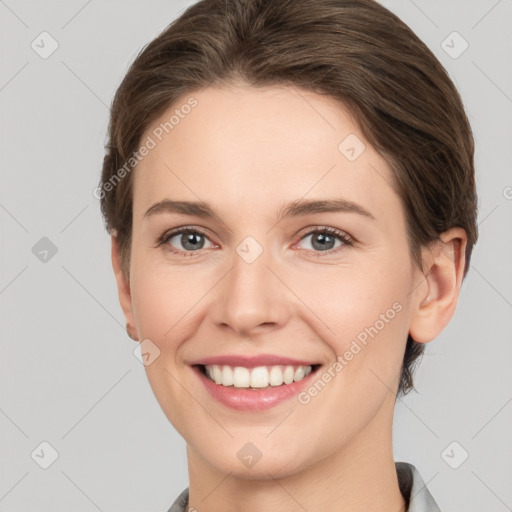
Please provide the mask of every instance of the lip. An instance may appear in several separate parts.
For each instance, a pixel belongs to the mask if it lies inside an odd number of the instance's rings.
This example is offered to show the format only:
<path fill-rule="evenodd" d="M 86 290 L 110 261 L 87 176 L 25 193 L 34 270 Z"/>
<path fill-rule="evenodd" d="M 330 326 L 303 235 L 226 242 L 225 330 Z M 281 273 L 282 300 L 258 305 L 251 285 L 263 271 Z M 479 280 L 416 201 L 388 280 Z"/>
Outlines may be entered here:
<path fill-rule="evenodd" d="M 270 409 L 299 394 L 302 389 L 311 383 L 312 379 L 318 372 L 319 366 L 308 375 L 300 381 L 289 384 L 274 387 L 270 386 L 266 388 L 258 389 L 236 388 L 233 386 L 228 386 L 219 385 L 207 378 L 204 374 L 201 368 L 202 362 L 192 366 L 192 369 L 207 390 L 213 398 L 222 404 L 232 409 L 243 411 L 260 411 Z M 222 357 L 222 361 L 227 360 Z M 210 364 L 219 364 L 217 363 L 207 363 Z"/>
<path fill-rule="evenodd" d="M 242 366 L 248 368 L 252 368 L 260 366 L 286 365 L 297 366 L 311 366 L 319 364 L 319 362 L 315 362 L 268 354 L 262 354 L 257 356 L 237 355 L 223 355 L 204 358 L 193 361 L 189 363 L 191 366 L 200 365 L 228 365 L 233 367 L 238 366 Z"/>

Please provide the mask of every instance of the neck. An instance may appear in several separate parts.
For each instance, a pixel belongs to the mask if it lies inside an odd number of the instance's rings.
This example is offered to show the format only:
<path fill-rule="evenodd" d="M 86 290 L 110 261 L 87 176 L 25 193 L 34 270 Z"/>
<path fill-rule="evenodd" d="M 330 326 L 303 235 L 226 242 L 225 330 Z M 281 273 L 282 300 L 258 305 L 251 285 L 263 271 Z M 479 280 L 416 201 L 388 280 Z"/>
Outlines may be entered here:
<path fill-rule="evenodd" d="M 269 510 L 276 512 L 290 512 L 300 510 L 321 510 L 325 512 L 406 512 L 406 504 L 399 488 L 392 448 L 392 417 L 389 418 L 389 408 L 383 407 L 379 415 L 348 443 L 315 463 L 283 477 L 266 472 L 266 476 L 259 479 L 249 479 L 231 472 L 223 473 L 206 461 L 188 444 L 187 449 L 189 472 L 189 509 L 204 512 L 215 512 L 221 510 L 225 512 L 261 512 Z"/>

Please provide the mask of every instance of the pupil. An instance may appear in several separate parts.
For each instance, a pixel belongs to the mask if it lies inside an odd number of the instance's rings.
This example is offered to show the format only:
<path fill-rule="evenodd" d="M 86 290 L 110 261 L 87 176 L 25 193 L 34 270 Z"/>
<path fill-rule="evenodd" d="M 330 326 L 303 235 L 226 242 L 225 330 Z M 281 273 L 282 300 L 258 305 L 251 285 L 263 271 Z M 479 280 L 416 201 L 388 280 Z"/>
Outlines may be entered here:
<path fill-rule="evenodd" d="M 185 248 L 194 249 L 201 249 L 204 244 L 204 240 L 202 244 L 197 242 L 197 238 L 202 236 L 202 235 L 195 233 L 190 233 L 187 235 L 183 235 L 182 240 L 183 245 Z M 190 244 L 189 248 L 186 244 Z M 184 243 L 183 241 L 184 238 Z"/>
<path fill-rule="evenodd" d="M 331 249 L 332 242 L 334 241 L 334 237 L 331 236 L 323 233 L 319 233 L 313 240 L 313 246 L 317 249 Z M 315 246 L 318 240 L 319 244 L 318 246 Z"/>

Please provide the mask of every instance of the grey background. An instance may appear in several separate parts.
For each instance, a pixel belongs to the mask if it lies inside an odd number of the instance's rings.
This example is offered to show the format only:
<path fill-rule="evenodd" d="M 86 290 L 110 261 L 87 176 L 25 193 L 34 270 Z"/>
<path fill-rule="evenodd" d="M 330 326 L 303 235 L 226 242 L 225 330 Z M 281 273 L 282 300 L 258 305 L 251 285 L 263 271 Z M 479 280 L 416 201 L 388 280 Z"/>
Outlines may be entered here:
<path fill-rule="evenodd" d="M 0 511 L 165 511 L 188 482 L 184 443 L 164 415 L 152 393 L 141 364 L 132 353 L 137 344 L 127 338 L 110 261 L 110 240 L 103 230 L 98 201 L 91 194 L 99 178 L 108 119 L 108 104 L 136 53 L 191 3 L 183 1 L 122 2 L 118 0 L 28 1 L 0 0 L 0 45 L 1 158 L 0 219 L 2 242 L 0 254 L 1 355 L 0 360 Z M 416 376 L 417 390 L 397 403 L 394 434 L 395 459 L 415 463 L 443 512 L 512 511 L 512 388 L 511 355 L 512 272 L 510 268 L 512 241 L 512 129 L 512 1 L 385 0 L 383 4 L 400 16 L 430 47 L 450 73 L 462 96 L 475 133 L 480 236 L 454 319 L 438 339 L 429 344 Z M 53 54 L 44 60 L 30 45 L 46 30 L 60 45 Z M 448 37 L 455 30 L 470 44 L 467 50 L 455 59 L 445 51 L 460 52 L 462 41 Z M 38 466 L 51 455 L 44 440 L 58 452 L 58 458 L 47 470 Z M 58 250 L 41 261 L 48 244 L 47 237 Z"/>

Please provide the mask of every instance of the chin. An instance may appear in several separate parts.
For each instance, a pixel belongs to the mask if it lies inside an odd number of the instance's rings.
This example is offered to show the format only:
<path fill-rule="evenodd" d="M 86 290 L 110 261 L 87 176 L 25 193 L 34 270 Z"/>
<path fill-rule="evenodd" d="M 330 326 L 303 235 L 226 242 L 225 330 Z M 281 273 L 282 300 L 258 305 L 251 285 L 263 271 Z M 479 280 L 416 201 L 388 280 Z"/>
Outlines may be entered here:
<path fill-rule="evenodd" d="M 286 478 L 300 472 L 305 469 L 303 460 L 297 458 L 297 454 L 298 450 L 292 453 L 283 451 L 276 448 L 263 448 L 258 451 L 249 443 L 245 443 L 241 449 L 228 447 L 219 453 L 209 454 L 210 456 L 201 455 L 210 465 L 220 472 L 242 480 L 269 480 L 273 478 Z M 253 460 L 250 460 L 250 453 L 252 453 Z M 309 460 L 311 463 L 311 456 Z"/>

